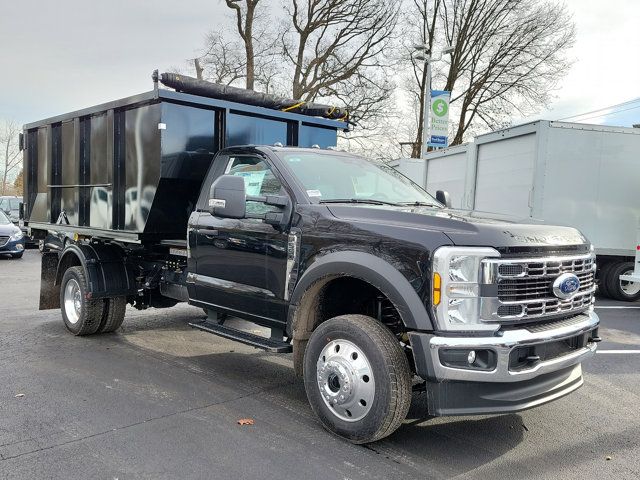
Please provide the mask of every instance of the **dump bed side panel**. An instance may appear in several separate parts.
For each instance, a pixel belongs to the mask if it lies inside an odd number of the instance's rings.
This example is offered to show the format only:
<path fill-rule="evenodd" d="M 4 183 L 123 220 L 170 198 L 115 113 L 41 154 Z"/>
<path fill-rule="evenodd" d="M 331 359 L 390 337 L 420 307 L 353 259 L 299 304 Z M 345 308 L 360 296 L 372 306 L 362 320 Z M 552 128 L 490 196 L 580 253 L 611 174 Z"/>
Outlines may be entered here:
<path fill-rule="evenodd" d="M 281 143 L 285 145 L 330 147 L 336 145 L 338 128 L 346 128 L 344 123 L 167 91 L 155 91 L 30 124 L 25 127 L 25 221 L 35 229 L 73 231 L 73 226 L 85 233 L 94 230 L 98 236 L 121 239 L 134 237 L 137 241 L 184 238 L 189 215 L 195 206 L 202 183 L 215 152 L 226 146 Z M 48 228 L 55 223 L 62 226 Z"/>

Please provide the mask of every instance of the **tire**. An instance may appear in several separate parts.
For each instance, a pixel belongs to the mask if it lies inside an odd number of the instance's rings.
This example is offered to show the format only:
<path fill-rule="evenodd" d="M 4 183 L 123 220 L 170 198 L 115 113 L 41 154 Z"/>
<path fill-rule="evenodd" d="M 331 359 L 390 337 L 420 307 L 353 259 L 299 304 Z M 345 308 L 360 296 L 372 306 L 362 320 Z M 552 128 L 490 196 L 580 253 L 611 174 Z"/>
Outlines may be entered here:
<path fill-rule="evenodd" d="M 608 288 L 609 272 L 611 268 L 616 262 L 611 262 L 606 264 L 599 270 L 598 274 L 598 278 L 599 282 L 598 285 L 599 289 L 599 293 L 603 296 L 609 298 L 611 297 L 611 295 Z"/>
<path fill-rule="evenodd" d="M 640 284 L 635 282 L 624 282 L 619 279 L 620 275 L 633 273 L 634 267 L 634 262 L 616 262 L 608 272 L 607 287 L 610 297 L 617 300 L 631 302 L 640 299 Z"/>
<path fill-rule="evenodd" d="M 62 280 L 60 292 L 60 302 L 63 320 L 67 329 L 75 335 L 79 336 L 92 334 L 97 331 L 101 323 L 104 307 L 104 299 L 92 300 L 86 300 L 86 294 L 88 290 L 83 268 L 75 266 L 66 270 Z"/>
<path fill-rule="evenodd" d="M 310 405 L 327 430 L 356 444 L 373 442 L 389 435 L 397 429 L 406 417 L 411 403 L 411 374 L 406 356 L 398 341 L 388 328 L 373 318 L 362 315 L 343 315 L 331 319 L 319 325 L 310 337 L 304 356 L 304 374 L 305 388 Z"/>
<path fill-rule="evenodd" d="M 104 300 L 104 306 L 101 321 L 97 331 L 99 333 L 108 333 L 113 332 L 122 326 L 125 316 L 127 300 L 125 296 L 110 298 Z"/>
<path fill-rule="evenodd" d="M 15 259 L 19 259 L 23 257 L 23 254 L 24 252 L 16 254 L 14 254 L 10 255 Z"/>

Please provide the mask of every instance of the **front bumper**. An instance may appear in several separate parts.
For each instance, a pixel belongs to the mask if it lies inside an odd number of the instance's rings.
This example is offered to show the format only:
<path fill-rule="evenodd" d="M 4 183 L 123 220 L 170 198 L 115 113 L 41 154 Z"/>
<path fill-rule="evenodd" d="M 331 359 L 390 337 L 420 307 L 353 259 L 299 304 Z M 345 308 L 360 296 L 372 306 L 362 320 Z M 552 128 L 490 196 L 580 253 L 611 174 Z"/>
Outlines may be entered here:
<path fill-rule="evenodd" d="M 5 244 L 0 246 L 0 255 L 7 254 L 18 254 L 24 252 L 25 248 L 25 239 L 24 237 L 19 240 L 13 241 L 9 241 Z"/>
<path fill-rule="evenodd" d="M 431 407 L 435 415 L 491 413 L 520 410 L 553 400 L 578 388 L 582 383 L 580 363 L 594 354 L 596 349 L 595 339 L 599 322 L 598 316 L 592 310 L 565 320 L 543 325 L 498 331 L 498 336 L 483 337 L 461 336 L 442 336 L 428 333 L 412 332 L 410 338 L 418 375 L 427 380 L 427 388 L 435 402 Z M 490 369 L 453 367 L 443 364 L 441 351 L 455 349 L 494 352 L 495 366 Z M 556 354 L 544 356 L 539 360 L 514 368 L 514 354 L 529 347 L 532 351 L 544 351 L 547 347 Z M 565 341 L 568 345 L 577 339 L 582 341 L 564 351 L 555 349 Z"/>

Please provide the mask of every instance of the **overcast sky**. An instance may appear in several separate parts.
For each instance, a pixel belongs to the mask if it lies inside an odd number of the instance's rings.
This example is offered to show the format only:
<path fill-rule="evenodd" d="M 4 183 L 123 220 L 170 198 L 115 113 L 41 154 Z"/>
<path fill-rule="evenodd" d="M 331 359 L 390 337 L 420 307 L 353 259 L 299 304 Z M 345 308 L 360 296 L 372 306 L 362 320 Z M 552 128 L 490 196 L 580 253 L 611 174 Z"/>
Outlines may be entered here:
<path fill-rule="evenodd" d="M 150 75 L 153 69 L 180 66 L 201 46 L 205 33 L 220 24 L 227 12 L 221 0 L 156 0 L 152 1 L 132 0 L 38 0 L 0 0 L 0 118 L 11 118 L 24 123 L 152 89 Z M 640 63 L 637 59 L 640 51 L 640 0 L 567 0 L 567 7 L 573 12 L 577 30 L 577 42 L 570 55 L 576 60 L 571 72 L 564 80 L 551 109 L 543 111 L 537 117 L 557 119 L 640 98 Z M 601 117 L 584 116 L 587 122 L 626 125 L 640 122 L 640 101 L 617 109 L 626 111 Z"/>

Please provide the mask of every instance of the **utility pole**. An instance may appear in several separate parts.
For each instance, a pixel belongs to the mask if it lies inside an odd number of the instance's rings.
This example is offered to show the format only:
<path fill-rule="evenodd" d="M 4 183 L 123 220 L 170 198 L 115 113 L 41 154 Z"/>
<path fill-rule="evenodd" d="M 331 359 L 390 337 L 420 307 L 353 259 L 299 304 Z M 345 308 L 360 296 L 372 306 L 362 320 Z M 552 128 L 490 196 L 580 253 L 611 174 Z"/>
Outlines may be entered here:
<path fill-rule="evenodd" d="M 428 45 L 414 45 L 414 49 L 419 53 L 415 55 L 413 59 L 424 62 L 425 76 L 425 80 L 423 84 L 423 103 L 422 107 L 423 111 L 423 120 L 421 146 L 421 158 L 425 158 L 428 150 L 428 144 L 430 131 L 429 127 L 429 123 L 431 104 L 431 81 L 432 77 L 431 66 L 432 62 L 440 61 L 443 55 L 452 53 L 455 47 L 448 46 L 441 51 L 432 56 Z"/>

